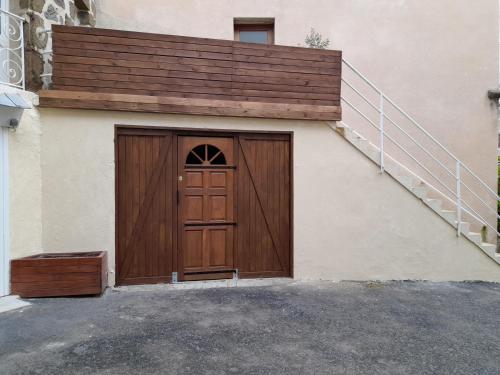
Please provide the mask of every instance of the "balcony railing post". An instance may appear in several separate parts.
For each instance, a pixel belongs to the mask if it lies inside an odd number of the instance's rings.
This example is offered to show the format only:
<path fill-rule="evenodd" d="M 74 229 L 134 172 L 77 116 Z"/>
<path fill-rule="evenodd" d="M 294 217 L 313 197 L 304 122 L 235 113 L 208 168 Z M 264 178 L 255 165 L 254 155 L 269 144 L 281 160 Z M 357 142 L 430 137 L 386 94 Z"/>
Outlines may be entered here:
<path fill-rule="evenodd" d="M 380 170 L 382 174 L 384 171 L 384 116 L 385 118 L 384 111 L 384 97 L 383 93 L 380 93 L 379 112 L 379 118 L 380 140 Z"/>
<path fill-rule="evenodd" d="M 461 189 L 461 164 L 460 160 L 457 160 L 456 163 L 456 207 L 457 229 L 457 236 L 461 236 L 461 216 L 462 212 Z"/>

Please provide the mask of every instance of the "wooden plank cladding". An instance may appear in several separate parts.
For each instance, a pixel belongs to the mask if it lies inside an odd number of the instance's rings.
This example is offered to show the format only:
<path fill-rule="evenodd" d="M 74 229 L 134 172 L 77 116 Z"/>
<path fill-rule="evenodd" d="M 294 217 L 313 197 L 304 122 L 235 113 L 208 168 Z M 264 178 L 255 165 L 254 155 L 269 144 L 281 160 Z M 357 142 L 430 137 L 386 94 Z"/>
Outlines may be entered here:
<path fill-rule="evenodd" d="M 324 120 L 341 120 L 340 103 L 341 51 L 244 43 L 231 41 L 91 28 L 60 26 L 53 25 L 53 91 L 40 91 L 40 106 L 171 113 L 191 113 L 209 115 Z M 91 97 L 77 95 L 78 91 L 92 93 Z M 153 97 L 160 98 L 152 102 L 147 98 Z"/>
<path fill-rule="evenodd" d="M 103 251 L 96 252 L 70 253 L 45 253 L 18 259 L 11 260 L 11 289 L 13 294 L 17 294 L 24 298 L 39 297 L 47 297 L 77 295 L 97 295 L 102 293 L 107 286 L 107 254 Z"/>

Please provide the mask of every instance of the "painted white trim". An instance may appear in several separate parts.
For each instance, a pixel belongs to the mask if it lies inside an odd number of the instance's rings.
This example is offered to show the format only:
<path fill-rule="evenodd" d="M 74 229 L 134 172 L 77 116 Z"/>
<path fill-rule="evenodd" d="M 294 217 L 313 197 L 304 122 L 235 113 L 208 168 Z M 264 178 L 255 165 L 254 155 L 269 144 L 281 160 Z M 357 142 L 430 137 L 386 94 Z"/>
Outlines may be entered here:
<path fill-rule="evenodd" d="M 10 293 L 9 283 L 10 279 L 10 252 L 9 213 L 9 188 L 8 143 L 8 135 L 9 129 L 2 127 L 0 130 L 0 296 L 7 295 Z"/>

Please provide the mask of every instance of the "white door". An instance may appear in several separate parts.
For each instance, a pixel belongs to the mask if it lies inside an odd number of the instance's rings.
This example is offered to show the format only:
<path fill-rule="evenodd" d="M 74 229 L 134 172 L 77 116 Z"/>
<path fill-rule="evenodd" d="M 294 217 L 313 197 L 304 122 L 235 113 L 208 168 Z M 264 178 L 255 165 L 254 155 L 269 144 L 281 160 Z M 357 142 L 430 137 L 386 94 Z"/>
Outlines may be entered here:
<path fill-rule="evenodd" d="M 9 294 L 9 271 L 10 267 L 9 260 L 9 231 L 8 208 L 8 133 L 8 129 L 0 126 L 0 296 L 4 296 Z"/>

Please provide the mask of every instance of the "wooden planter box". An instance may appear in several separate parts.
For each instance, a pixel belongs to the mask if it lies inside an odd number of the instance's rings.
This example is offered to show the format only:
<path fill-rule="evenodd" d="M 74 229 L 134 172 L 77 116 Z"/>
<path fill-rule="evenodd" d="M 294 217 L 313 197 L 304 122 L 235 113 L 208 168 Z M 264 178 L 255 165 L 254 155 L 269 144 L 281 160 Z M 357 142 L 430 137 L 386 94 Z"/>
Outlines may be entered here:
<path fill-rule="evenodd" d="M 105 251 L 97 252 L 63 253 L 46 253 L 18 259 L 11 260 L 11 292 L 25 298 L 36 297 L 45 297 L 79 295 L 100 295 L 107 286 L 107 256 Z"/>

